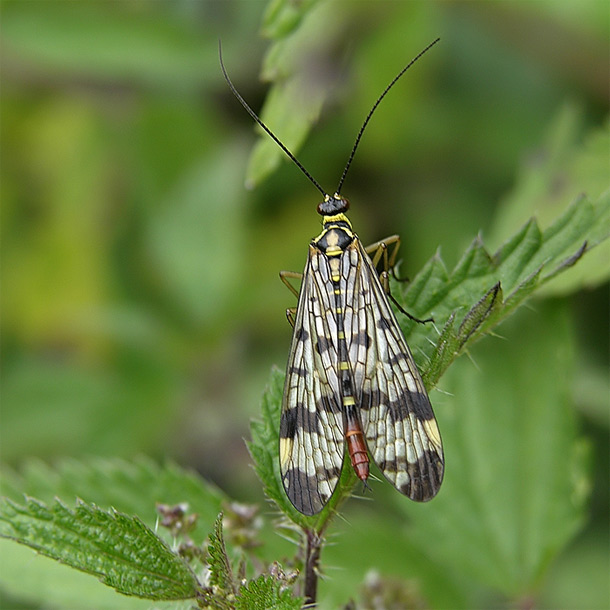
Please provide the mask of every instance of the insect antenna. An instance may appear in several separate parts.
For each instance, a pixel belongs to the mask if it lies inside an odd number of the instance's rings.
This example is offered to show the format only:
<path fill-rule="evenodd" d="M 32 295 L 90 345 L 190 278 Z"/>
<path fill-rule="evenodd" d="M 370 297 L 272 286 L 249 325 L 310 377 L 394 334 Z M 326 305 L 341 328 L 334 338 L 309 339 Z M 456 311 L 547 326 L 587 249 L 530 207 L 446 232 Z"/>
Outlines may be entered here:
<path fill-rule="evenodd" d="M 358 147 L 363 134 L 373 114 L 385 96 L 407 70 L 422 56 L 441 39 L 437 38 L 425 48 L 406 65 L 394 78 L 378 98 L 367 115 L 359 131 L 347 162 L 336 190 L 336 195 L 340 194 L 341 189 Z"/>
<path fill-rule="evenodd" d="M 316 188 L 326 197 L 327 193 L 300 162 L 281 141 L 266 125 L 251 108 L 239 93 L 233 84 L 229 77 L 223 62 L 222 55 L 221 41 L 219 39 L 219 58 L 222 71 L 225 79 L 231 91 L 245 109 L 260 127 L 266 132 L 305 175 Z"/>

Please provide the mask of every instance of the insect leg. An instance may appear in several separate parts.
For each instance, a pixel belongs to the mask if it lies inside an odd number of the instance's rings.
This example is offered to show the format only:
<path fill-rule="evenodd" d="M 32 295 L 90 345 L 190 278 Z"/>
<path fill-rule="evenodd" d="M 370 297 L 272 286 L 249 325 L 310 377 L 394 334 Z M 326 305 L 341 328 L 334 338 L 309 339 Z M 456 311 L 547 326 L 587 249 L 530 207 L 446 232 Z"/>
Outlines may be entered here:
<path fill-rule="evenodd" d="M 379 273 L 379 277 L 386 294 L 390 295 L 389 280 L 389 273 L 391 272 L 397 281 L 403 281 L 395 275 L 394 269 L 400 245 L 400 237 L 397 235 L 393 235 L 369 246 L 365 250 L 371 259 L 376 270 L 381 260 L 382 264 L 382 269 Z M 393 246 L 392 251 L 388 254 L 389 246 Z"/>
<path fill-rule="evenodd" d="M 294 295 L 298 298 L 299 294 L 297 290 L 289 280 L 302 280 L 304 274 L 290 271 L 280 271 L 279 275 L 281 280 Z M 289 323 L 294 329 L 296 311 L 296 307 L 291 307 L 286 310 L 286 316 Z"/>
<path fill-rule="evenodd" d="M 294 295 L 298 298 L 299 294 L 298 290 L 293 286 L 290 280 L 297 280 L 301 281 L 304 275 L 301 273 L 289 271 L 280 271 L 279 274 L 281 280 Z"/>
<path fill-rule="evenodd" d="M 400 245 L 400 237 L 397 235 L 392 235 L 365 248 L 366 253 L 370 256 L 376 269 L 379 261 L 383 259 L 383 263 L 384 271 L 388 271 L 394 267 Z M 388 246 L 394 246 L 394 247 L 390 255 L 388 257 Z"/>
<path fill-rule="evenodd" d="M 290 325 L 294 328 L 295 323 L 295 319 L 297 308 L 293 307 L 291 308 L 287 308 L 286 311 L 286 316 L 288 321 Z"/>
<path fill-rule="evenodd" d="M 382 263 L 382 269 L 379 273 L 379 277 L 384 291 L 400 311 L 410 319 L 418 323 L 425 323 L 433 321 L 433 317 L 422 320 L 413 316 L 402 307 L 391 294 L 389 282 L 389 273 L 392 272 L 396 281 L 406 281 L 397 278 L 394 272 L 394 268 L 400 244 L 400 238 L 397 234 L 368 246 L 365 250 L 371 258 L 373 265 L 377 270 L 380 260 Z M 388 246 L 394 246 L 391 253 L 388 255 Z"/>

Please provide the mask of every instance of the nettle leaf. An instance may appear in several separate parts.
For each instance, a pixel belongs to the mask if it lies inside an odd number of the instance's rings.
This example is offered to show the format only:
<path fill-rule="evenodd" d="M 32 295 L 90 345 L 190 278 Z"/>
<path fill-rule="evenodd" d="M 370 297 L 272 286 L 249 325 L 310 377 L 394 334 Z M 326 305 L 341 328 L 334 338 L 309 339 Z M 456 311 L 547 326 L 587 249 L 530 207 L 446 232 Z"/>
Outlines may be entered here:
<path fill-rule="evenodd" d="M 259 114 L 260 118 L 281 140 L 293 154 L 297 154 L 319 116 L 323 104 L 331 90 L 322 70 L 310 68 L 306 63 L 310 57 L 318 64 L 322 61 L 333 62 L 332 44 L 335 39 L 337 23 L 336 15 L 337 7 L 330 3 L 321 3 L 317 0 L 312 0 L 296 3 L 280 0 L 271 4 L 265 17 L 264 33 L 273 39 L 263 63 L 261 79 L 272 83 L 263 107 Z M 261 131 L 261 135 L 252 152 L 246 173 L 246 185 L 252 189 L 277 168 L 281 160 L 288 159 L 286 155 L 270 137 Z"/>
<path fill-rule="evenodd" d="M 408 516 L 410 539 L 429 556 L 474 586 L 484 584 L 515 600 L 531 598 L 550 563 L 584 522 L 586 502 L 590 488 L 587 444 L 579 435 L 576 417 L 571 405 L 574 349 L 566 303 L 547 302 L 538 304 L 536 312 L 521 312 L 507 323 L 504 333 L 507 341 L 483 341 L 471 351 L 476 367 L 467 358 L 456 362 L 443 378 L 444 395 L 437 394 L 436 409 L 443 438 L 448 467 L 442 489 L 434 501 L 425 505 L 403 502 L 388 495 L 398 511 Z"/>
<path fill-rule="evenodd" d="M 605 124 L 594 128 L 583 134 L 585 127 L 581 108 L 572 103 L 565 103 L 552 118 L 541 143 L 530 154 L 524 155 L 513 186 L 498 206 L 493 224 L 489 231 L 491 240 L 497 244 L 521 226 L 524 219 L 533 214 L 543 226 L 552 221 L 563 204 L 580 193 L 587 193 L 593 200 L 608 189 L 608 152 L 610 145 L 610 121 L 606 120 Z"/>
<path fill-rule="evenodd" d="M 297 29 L 303 20 L 319 0 L 306 0 L 296 3 L 291 0 L 272 0 L 267 7 L 263 20 L 262 32 L 265 37 L 275 39 L 289 35 Z"/>
<path fill-rule="evenodd" d="M 289 581 L 278 563 L 271 574 L 264 574 L 249 581 L 245 581 L 245 567 L 242 559 L 237 562 L 237 567 L 233 566 L 226 547 L 223 530 L 223 514 L 220 513 L 215 522 L 213 531 L 209 534 L 208 554 L 209 586 L 202 591 L 200 597 L 207 607 L 219 610 L 231 610 L 238 609 L 249 610 L 277 608 L 296 609 L 301 608 L 302 600 L 292 597 Z"/>
<path fill-rule="evenodd" d="M 208 561 L 210 572 L 210 584 L 214 587 L 219 588 L 225 596 L 235 597 L 235 579 L 224 540 L 223 529 L 223 514 L 220 513 L 215 522 L 213 531 L 209 534 L 209 540 L 208 551 L 209 557 Z"/>
<path fill-rule="evenodd" d="M 172 600 L 189 599 L 196 596 L 198 589 L 197 579 L 185 561 L 170 549 L 168 545 L 139 519 L 113 510 L 105 511 L 94 505 L 79 502 L 73 511 L 59 501 L 49 506 L 35 499 L 27 498 L 25 506 L 6 499 L 0 506 L 0 536 L 12 539 L 73 568 L 96 576 L 105 584 L 114 588 L 121 593 L 156 600 Z"/>
<path fill-rule="evenodd" d="M 574 265 L 586 254 L 610 236 L 610 190 L 593 203 L 583 197 L 574 202 L 550 227 L 542 231 L 534 219 L 530 220 L 494 254 L 490 255 L 479 238 L 475 239 L 451 273 L 447 272 L 445 265 L 438 254 L 430 260 L 406 289 L 398 282 L 393 283 L 393 295 L 407 311 L 419 318 L 434 317 L 436 328 L 418 325 L 403 316 L 399 319 L 428 389 L 434 387 L 443 373 L 455 358 L 484 334 L 489 332 L 538 289 Z"/>
<path fill-rule="evenodd" d="M 150 526 L 154 525 L 158 517 L 155 507 L 158 502 L 170 505 L 185 503 L 200 516 L 195 528 L 191 533 L 192 539 L 199 543 L 207 537 L 210 525 L 217 516 L 226 497 L 219 489 L 195 473 L 170 463 L 160 466 L 148 458 L 140 457 L 132 461 L 112 458 L 62 459 L 52 467 L 39 460 L 33 459 L 27 460 L 17 473 L 6 467 L 2 467 L 2 494 L 19 503 L 24 494 L 50 504 L 57 497 L 67 504 L 71 503 L 77 498 L 104 507 L 113 507 L 126 514 L 137 514 Z"/>
<path fill-rule="evenodd" d="M 264 487 L 264 491 L 267 497 L 272 500 L 284 511 L 289 511 L 291 506 L 283 490 L 279 472 L 278 456 L 279 452 L 279 431 L 280 409 L 283 391 L 284 375 L 278 368 L 274 367 L 271 374 L 271 378 L 262 398 L 261 409 L 261 420 L 253 420 L 250 425 L 251 439 L 247 444 L 251 455 L 254 461 L 255 470 Z"/>
<path fill-rule="evenodd" d="M 271 608 L 275 610 L 301 610 L 303 603 L 303 598 L 294 598 L 289 588 L 282 590 L 282 584 L 271 576 L 265 575 L 261 575 L 240 588 L 239 596 L 236 601 L 236 610 L 267 610 Z"/>

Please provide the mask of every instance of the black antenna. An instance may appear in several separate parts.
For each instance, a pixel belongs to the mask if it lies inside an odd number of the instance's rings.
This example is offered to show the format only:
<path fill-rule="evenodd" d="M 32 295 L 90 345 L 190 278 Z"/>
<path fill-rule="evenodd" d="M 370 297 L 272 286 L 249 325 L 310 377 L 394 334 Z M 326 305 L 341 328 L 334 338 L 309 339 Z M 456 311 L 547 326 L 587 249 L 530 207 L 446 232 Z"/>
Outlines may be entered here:
<path fill-rule="evenodd" d="M 401 77 L 415 62 L 431 48 L 441 40 L 437 38 L 425 48 L 404 67 L 390 83 L 376 101 L 369 112 L 360 129 L 346 165 L 336 190 L 336 195 L 340 194 L 341 189 L 361 139 L 364 131 L 368 124 L 373 114 L 385 96 Z"/>
<path fill-rule="evenodd" d="M 256 122 L 279 146 L 285 153 L 307 177 L 312 183 L 322 194 L 326 198 L 327 194 L 321 186 L 291 152 L 267 126 L 263 122 L 251 108 L 239 93 L 231 81 L 228 75 L 223 62 L 222 54 L 221 42 L 219 38 L 219 56 L 221 68 L 225 79 L 229 87 L 234 95 L 250 115 Z"/>
<path fill-rule="evenodd" d="M 231 91 L 245 109 L 255 121 L 278 145 L 284 152 L 306 176 L 310 181 L 324 196 L 325 200 L 330 197 L 315 179 L 292 153 L 270 129 L 265 124 L 251 108 L 239 93 L 233 84 L 229 77 L 223 62 L 222 54 L 221 42 L 219 38 L 219 58 L 222 71 L 225 79 Z M 432 47 L 441 40 L 437 38 L 425 48 L 404 67 L 390 83 L 376 101 L 364 121 L 359 131 L 335 193 L 338 196 L 350 167 L 363 134 L 373 114 L 383 99 L 389 91 L 407 70 L 423 55 Z"/>

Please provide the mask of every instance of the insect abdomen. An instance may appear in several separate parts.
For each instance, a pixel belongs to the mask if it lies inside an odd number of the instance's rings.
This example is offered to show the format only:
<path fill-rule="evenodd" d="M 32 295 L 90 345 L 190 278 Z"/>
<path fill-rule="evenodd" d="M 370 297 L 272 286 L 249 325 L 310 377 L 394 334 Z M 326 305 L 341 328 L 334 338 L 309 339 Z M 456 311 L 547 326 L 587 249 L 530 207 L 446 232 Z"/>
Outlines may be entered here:
<path fill-rule="evenodd" d="M 359 420 L 353 406 L 346 408 L 346 422 L 345 437 L 352 466 L 359 479 L 366 483 L 369 475 L 369 458 L 364 436 Z"/>
<path fill-rule="evenodd" d="M 354 239 L 352 234 L 348 234 L 341 228 L 332 228 L 326 235 L 330 237 L 327 241 L 326 255 L 328 259 L 335 300 L 335 310 L 337 334 L 339 382 L 344 414 L 344 433 L 351 464 L 359 479 L 366 483 L 369 475 L 369 454 L 355 404 L 354 381 L 345 334 L 345 325 L 346 291 L 347 285 L 342 279 L 344 256 L 350 267 L 353 263 L 352 256 L 347 249 Z M 349 305 L 353 310 L 353 302 Z"/>

